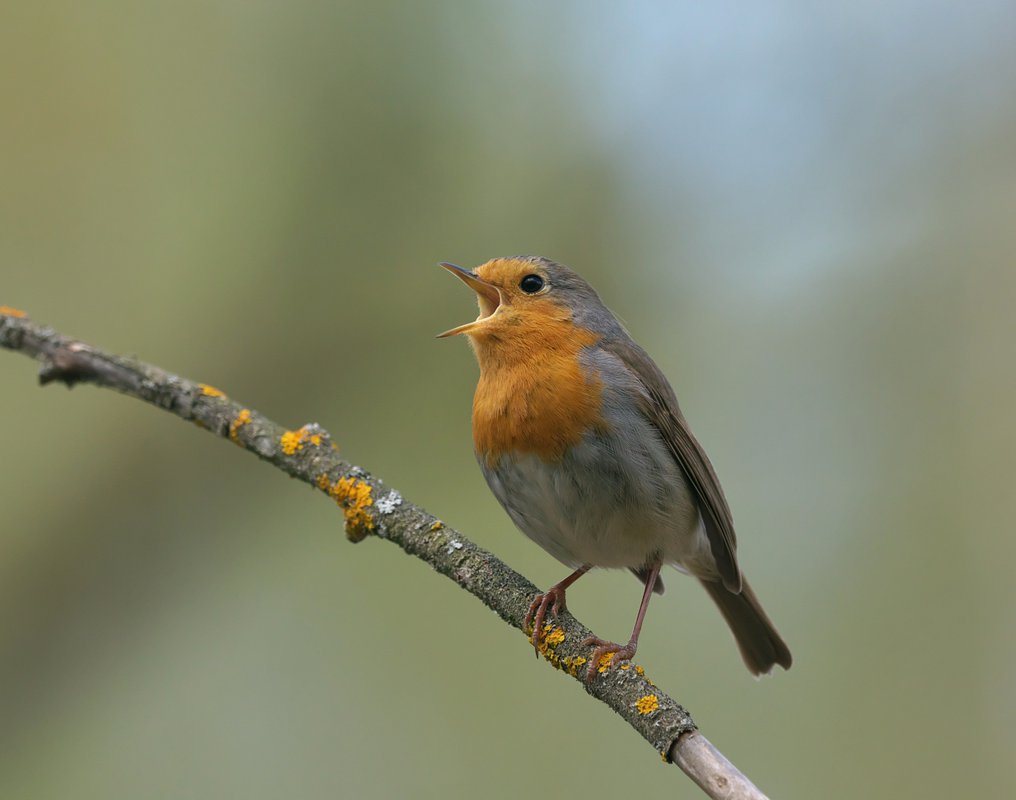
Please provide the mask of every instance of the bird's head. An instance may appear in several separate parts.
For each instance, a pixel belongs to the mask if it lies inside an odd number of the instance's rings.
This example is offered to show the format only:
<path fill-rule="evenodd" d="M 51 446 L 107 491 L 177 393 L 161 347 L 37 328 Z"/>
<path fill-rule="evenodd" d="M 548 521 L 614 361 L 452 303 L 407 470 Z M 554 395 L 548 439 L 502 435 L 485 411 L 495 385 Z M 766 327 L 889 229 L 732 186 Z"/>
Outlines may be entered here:
<path fill-rule="evenodd" d="M 518 256 L 493 259 L 470 271 L 449 263 L 440 264 L 473 289 L 477 297 L 480 315 L 473 321 L 439 334 L 440 338 L 466 333 L 476 346 L 499 346 L 527 341 L 533 343 L 541 332 L 564 325 L 573 325 L 597 331 L 609 322 L 616 323 L 591 286 L 573 271 L 548 259 L 534 256 Z"/>

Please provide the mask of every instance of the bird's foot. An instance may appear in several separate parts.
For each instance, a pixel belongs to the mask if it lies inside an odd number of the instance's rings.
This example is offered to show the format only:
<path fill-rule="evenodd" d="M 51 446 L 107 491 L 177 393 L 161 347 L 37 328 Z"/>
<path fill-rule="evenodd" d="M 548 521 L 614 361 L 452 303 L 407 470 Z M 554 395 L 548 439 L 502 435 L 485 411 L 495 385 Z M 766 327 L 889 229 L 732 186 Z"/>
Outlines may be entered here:
<path fill-rule="evenodd" d="M 631 660 L 636 652 L 636 642 L 630 642 L 625 645 L 607 641 L 596 637 L 588 637 L 582 641 L 582 645 L 595 647 L 589 663 L 586 675 L 586 683 L 591 682 L 598 673 L 604 673 L 612 666 L 616 665 L 625 660 Z"/>
<path fill-rule="evenodd" d="M 565 609 L 565 589 L 559 585 L 554 585 L 545 593 L 536 595 L 525 617 L 524 626 L 528 629 L 532 624 L 532 642 L 538 659 L 539 656 L 539 644 L 544 632 L 543 628 L 546 615 L 548 608 L 556 621 L 560 612 Z"/>

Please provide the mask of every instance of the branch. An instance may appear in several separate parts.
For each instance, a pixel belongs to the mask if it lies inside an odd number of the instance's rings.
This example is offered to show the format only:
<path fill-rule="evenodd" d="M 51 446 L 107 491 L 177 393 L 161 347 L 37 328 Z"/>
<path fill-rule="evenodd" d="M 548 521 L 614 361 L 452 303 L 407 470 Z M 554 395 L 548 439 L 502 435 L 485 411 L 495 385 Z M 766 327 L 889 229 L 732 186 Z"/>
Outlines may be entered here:
<path fill-rule="evenodd" d="M 108 353 L 31 322 L 23 312 L 0 305 L 0 346 L 40 360 L 39 383 L 61 382 L 72 388 L 77 383 L 90 383 L 135 397 L 172 413 L 238 445 L 332 498 L 343 511 L 347 538 L 356 543 L 371 535 L 391 542 L 424 561 L 479 599 L 510 625 L 524 631 L 523 621 L 537 587 L 496 558 L 363 470 L 341 458 L 326 431 L 315 423 L 290 431 L 206 384 L 195 383 L 135 359 Z M 539 650 L 548 663 L 576 678 L 588 693 L 614 710 L 661 754 L 664 760 L 676 764 L 712 798 L 727 800 L 757 800 L 765 796 L 700 733 L 686 710 L 647 679 L 641 666 L 627 664 L 609 670 L 609 661 L 599 667 L 600 674 L 588 685 L 583 681 L 589 650 L 578 644 L 592 632 L 565 610 L 556 626 L 547 626 Z"/>

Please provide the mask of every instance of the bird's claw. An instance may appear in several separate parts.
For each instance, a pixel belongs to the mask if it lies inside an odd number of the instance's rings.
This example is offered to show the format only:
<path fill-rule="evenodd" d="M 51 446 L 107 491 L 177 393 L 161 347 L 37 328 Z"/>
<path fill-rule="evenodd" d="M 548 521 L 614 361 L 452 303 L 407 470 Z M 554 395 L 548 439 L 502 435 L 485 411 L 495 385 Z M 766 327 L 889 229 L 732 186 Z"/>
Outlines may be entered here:
<path fill-rule="evenodd" d="M 539 657 L 539 645 L 543 632 L 544 623 L 548 607 L 555 622 L 560 612 L 565 609 L 565 590 L 554 585 L 545 593 L 536 595 L 525 617 L 524 626 L 528 629 L 532 624 L 532 641 L 537 658 Z"/>
<path fill-rule="evenodd" d="M 626 646 L 591 636 L 582 641 L 582 646 L 591 646 L 595 647 L 589 662 L 586 674 L 586 683 L 591 682 L 599 672 L 605 672 L 612 666 L 626 660 L 630 661 L 635 656 L 636 646 L 630 641 Z M 604 659 L 608 654 L 613 656 L 604 663 Z"/>

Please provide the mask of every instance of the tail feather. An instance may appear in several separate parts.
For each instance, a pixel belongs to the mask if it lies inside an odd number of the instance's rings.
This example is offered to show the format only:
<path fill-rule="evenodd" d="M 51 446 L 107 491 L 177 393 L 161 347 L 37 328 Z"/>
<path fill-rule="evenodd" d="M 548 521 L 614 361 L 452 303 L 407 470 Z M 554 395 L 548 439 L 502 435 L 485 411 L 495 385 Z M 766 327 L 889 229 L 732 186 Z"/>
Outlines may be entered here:
<path fill-rule="evenodd" d="M 787 646 L 764 611 L 747 581 L 743 580 L 740 594 L 731 593 L 720 581 L 699 580 L 718 607 L 733 633 L 745 664 L 754 675 L 769 673 L 775 663 L 788 670 L 792 663 L 792 656 Z"/>

